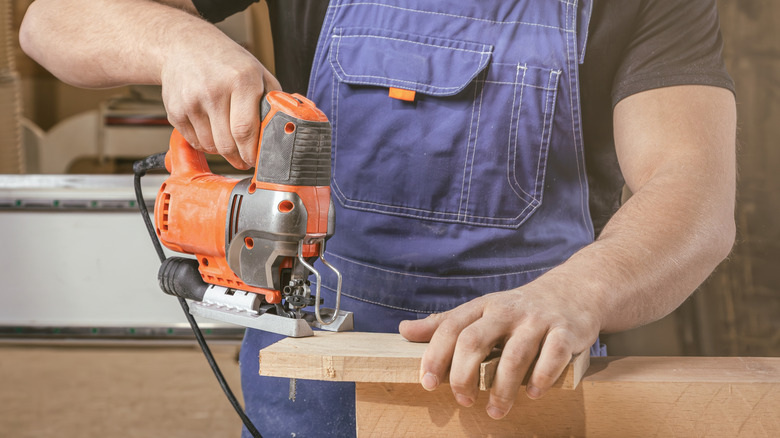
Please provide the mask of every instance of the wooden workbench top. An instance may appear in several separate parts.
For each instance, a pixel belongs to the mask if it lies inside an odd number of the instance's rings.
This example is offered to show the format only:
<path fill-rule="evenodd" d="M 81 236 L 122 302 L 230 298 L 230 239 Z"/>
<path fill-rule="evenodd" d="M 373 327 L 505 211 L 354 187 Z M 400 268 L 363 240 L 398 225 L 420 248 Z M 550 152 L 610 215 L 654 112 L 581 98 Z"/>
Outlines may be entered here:
<path fill-rule="evenodd" d="M 581 382 L 574 390 L 561 390 L 561 381 L 540 400 L 530 400 L 521 391 L 507 417 L 499 421 L 490 419 L 485 412 L 487 394 L 482 392 L 472 407 L 465 408 L 456 404 L 450 391 L 445 388 L 430 392 L 423 390 L 417 382 L 421 358 L 426 345 L 408 342 L 396 334 L 350 333 L 316 333 L 314 337 L 298 339 L 289 338 L 260 351 L 260 374 L 322 380 L 355 381 L 358 436 L 475 436 L 498 437 L 549 436 L 594 436 L 598 437 L 657 436 L 780 437 L 780 358 L 708 357 L 616 357 L 592 358 Z M 566 372 L 569 376 L 576 374 L 578 364 L 573 360 Z"/>

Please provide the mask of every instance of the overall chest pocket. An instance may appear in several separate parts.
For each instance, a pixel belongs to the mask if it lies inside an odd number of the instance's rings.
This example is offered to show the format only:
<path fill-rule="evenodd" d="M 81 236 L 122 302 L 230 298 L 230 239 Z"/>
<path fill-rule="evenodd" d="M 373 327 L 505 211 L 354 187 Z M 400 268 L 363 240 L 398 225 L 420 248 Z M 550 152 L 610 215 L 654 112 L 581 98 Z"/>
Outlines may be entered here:
<path fill-rule="evenodd" d="M 518 228 L 542 202 L 546 166 L 560 70 L 526 65 L 522 62 L 493 62 L 493 48 L 489 45 L 367 28 L 336 28 L 333 33 L 328 59 L 334 72 L 331 97 L 333 134 L 333 193 L 337 200 L 346 208 L 438 221 L 507 228 Z M 391 89 L 401 89 L 404 100 L 389 97 Z"/>

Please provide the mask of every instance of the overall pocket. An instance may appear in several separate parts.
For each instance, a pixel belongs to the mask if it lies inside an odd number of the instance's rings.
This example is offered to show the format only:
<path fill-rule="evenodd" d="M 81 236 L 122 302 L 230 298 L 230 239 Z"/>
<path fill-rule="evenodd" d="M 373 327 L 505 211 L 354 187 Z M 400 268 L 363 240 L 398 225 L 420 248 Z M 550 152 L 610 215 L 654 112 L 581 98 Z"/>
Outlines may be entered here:
<path fill-rule="evenodd" d="M 346 208 L 438 221 L 507 228 L 518 228 L 541 203 L 549 142 L 560 70 L 529 66 L 522 63 L 491 63 L 493 49 L 490 45 L 368 28 L 336 28 L 332 36 L 329 59 L 334 75 L 332 87 L 333 165 L 333 192 L 336 199 Z M 390 98 L 388 89 L 402 89 L 408 101 Z"/>

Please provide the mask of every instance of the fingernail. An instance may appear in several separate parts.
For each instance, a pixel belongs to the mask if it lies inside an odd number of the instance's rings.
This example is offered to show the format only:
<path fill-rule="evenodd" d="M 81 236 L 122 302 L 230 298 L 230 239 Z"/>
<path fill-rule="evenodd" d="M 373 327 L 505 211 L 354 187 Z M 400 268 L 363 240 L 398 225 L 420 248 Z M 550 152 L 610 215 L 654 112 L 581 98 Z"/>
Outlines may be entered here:
<path fill-rule="evenodd" d="M 490 404 L 486 408 L 488 415 L 492 418 L 497 420 L 502 418 L 506 415 L 505 411 L 499 408 L 494 405 Z"/>
<path fill-rule="evenodd" d="M 532 399 L 537 399 L 541 397 L 541 390 L 535 387 L 536 386 L 532 386 L 528 385 L 526 391 L 527 395 Z"/>
<path fill-rule="evenodd" d="M 427 371 L 421 379 L 421 383 L 424 389 L 430 391 L 435 390 L 439 383 L 438 378 L 433 374 Z"/>
<path fill-rule="evenodd" d="M 474 401 L 472 398 L 459 394 L 455 394 L 456 401 L 461 405 L 465 407 L 469 407 L 473 405 Z"/>

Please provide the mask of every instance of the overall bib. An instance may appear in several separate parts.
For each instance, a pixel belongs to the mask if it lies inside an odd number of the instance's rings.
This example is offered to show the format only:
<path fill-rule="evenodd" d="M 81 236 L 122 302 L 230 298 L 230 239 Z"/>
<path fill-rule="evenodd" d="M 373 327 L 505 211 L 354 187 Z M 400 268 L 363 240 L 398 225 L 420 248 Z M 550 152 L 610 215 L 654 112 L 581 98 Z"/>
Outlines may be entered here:
<path fill-rule="evenodd" d="M 331 0 L 318 44 L 309 85 L 309 96 L 332 122 L 332 192 L 336 209 L 336 233 L 327 243 L 327 258 L 343 273 L 342 308 L 354 312 L 356 331 L 397 332 L 398 322 L 453 308 L 483 294 L 520 287 L 563 261 L 593 240 L 581 129 L 578 68 L 584 57 L 592 0 Z M 276 436 L 347 436 L 355 433 L 354 384 L 298 381 L 295 402 L 288 400 L 289 380 L 257 377 L 257 351 L 280 337 L 248 329 L 240 360 L 247 411 L 262 433 Z M 332 305 L 336 279 L 320 268 L 325 306 Z"/>

